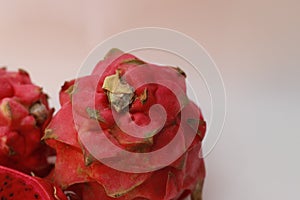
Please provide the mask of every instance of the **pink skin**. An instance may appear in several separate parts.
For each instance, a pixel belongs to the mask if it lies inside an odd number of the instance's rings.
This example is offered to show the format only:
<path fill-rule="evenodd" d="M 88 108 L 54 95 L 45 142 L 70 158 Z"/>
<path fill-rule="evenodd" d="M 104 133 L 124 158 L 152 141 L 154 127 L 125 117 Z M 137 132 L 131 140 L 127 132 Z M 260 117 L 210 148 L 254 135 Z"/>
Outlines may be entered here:
<path fill-rule="evenodd" d="M 199 108 L 185 97 L 186 88 L 185 83 L 185 77 L 174 68 L 149 65 L 149 72 L 133 76 L 129 75 L 133 70 L 141 67 L 144 63 L 133 55 L 115 52 L 98 63 L 91 76 L 83 77 L 76 80 L 79 84 L 74 87 L 75 81 L 66 82 L 62 88 L 60 95 L 61 108 L 52 120 L 46 131 L 50 134 L 44 138 L 47 143 L 57 151 L 57 158 L 54 171 L 48 178 L 63 187 L 76 191 L 83 200 L 97 198 L 106 200 L 142 200 L 153 199 L 168 200 L 172 199 L 180 200 L 191 193 L 198 181 L 203 181 L 205 176 L 204 161 L 198 157 L 201 146 L 201 142 L 204 136 L 206 126 Z M 78 118 L 87 124 L 81 125 L 86 128 L 83 136 L 96 148 L 104 147 L 99 143 L 95 144 L 94 134 L 102 134 L 101 137 L 107 137 L 118 147 L 131 152 L 149 152 L 157 150 L 163 147 L 171 141 L 178 131 L 180 122 L 184 129 L 178 132 L 183 135 L 188 134 L 194 134 L 195 138 L 188 147 L 186 152 L 172 164 L 159 170 L 147 173 L 125 173 L 108 167 L 95 159 L 85 148 L 81 143 L 72 116 L 73 111 L 78 113 Z M 149 110 L 154 104 L 161 104 L 166 111 L 166 122 L 160 131 L 148 140 L 143 139 L 127 134 L 118 127 L 113 116 L 113 112 L 117 112 L 111 106 L 107 96 L 107 91 L 102 88 L 105 78 L 115 74 L 117 70 L 130 86 L 138 85 L 134 92 L 134 96 L 129 108 L 130 119 L 137 125 L 144 127 L 150 123 Z M 175 91 L 156 83 L 156 80 L 163 80 L 166 74 L 171 78 Z M 196 117 L 191 122 L 201 122 L 195 126 L 179 115 L 183 109 Z M 114 157 L 114 151 L 106 149 L 106 157 Z M 137 84 L 150 78 L 154 82 L 142 85 Z M 176 148 L 181 148 L 186 145 L 184 139 Z M 91 117 L 99 122 L 88 124 Z M 92 113 L 85 112 L 87 107 L 93 108 Z M 180 100 L 173 92 L 181 92 Z M 85 102 L 85 109 L 81 108 L 79 102 Z M 95 124 L 100 126 L 103 131 L 99 133 Z M 78 100 L 72 101 L 73 94 Z M 89 98 L 92 94 L 96 99 Z M 96 91 L 94 91 L 94 85 L 96 85 Z M 76 89 L 72 93 L 72 87 Z"/>
<path fill-rule="evenodd" d="M 40 176 L 45 176 L 50 171 L 51 166 L 47 161 L 47 156 L 54 155 L 54 151 L 41 142 L 44 130 L 52 116 L 53 110 L 49 108 L 46 94 L 42 93 L 42 89 L 32 83 L 28 74 L 24 70 L 20 70 L 17 72 L 10 72 L 1 67 L 0 72 L 0 144 L 0 165 L 10 167 L 21 171 L 28 174 L 32 172 Z"/>

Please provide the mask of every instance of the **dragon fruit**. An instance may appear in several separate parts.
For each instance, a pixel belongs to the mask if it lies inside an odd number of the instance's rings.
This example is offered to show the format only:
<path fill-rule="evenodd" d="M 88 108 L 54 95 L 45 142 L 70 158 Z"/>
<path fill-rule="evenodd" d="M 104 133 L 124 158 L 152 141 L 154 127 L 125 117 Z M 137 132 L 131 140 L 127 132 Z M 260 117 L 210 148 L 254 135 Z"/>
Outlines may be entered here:
<path fill-rule="evenodd" d="M 12 199 L 17 200 L 22 200 L 26 199 L 31 200 L 67 200 L 67 197 L 59 187 L 54 186 L 48 182 L 42 179 L 37 177 L 33 177 L 12 169 L 0 166 L 0 200 L 8 200 Z"/>
<path fill-rule="evenodd" d="M 134 56 L 117 50 L 109 51 L 105 59 L 97 64 L 91 75 L 67 82 L 62 87 L 60 94 L 61 107 L 46 129 L 44 139 L 46 143 L 56 150 L 57 157 L 54 169 L 48 178 L 65 189 L 74 191 L 84 200 L 94 199 L 109 200 L 182 200 L 191 195 L 194 200 L 200 200 L 205 173 L 204 161 L 199 155 L 206 128 L 206 124 L 198 107 L 186 97 L 185 73 L 179 68 L 149 64 Z M 148 159 L 136 160 L 138 168 L 150 167 L 154 169 L 146 171 L 128 171 L 133 165 L 127 164 L 132 158 L 119 159 L 123 152 L 141 154 L 159 151 L 171 142 L 173 147 L 166 154 L 154 156 Z M 155 163 L 163 163 L 171 157 L 173 153 L 182 153 L 166 165 L 155 167 Z M 107 139 L 122 152 L 116 151 L 108 146 L 103 141 Z M 111 166 L 101 161 L 109 160 L 120 165 Z M 162 112 L 160 108 L 154 109 L 156 105 L 161 105 L 165 111 Z M 119 169 L 114 166 L 125 167 L 126 171 Z M 178 143 L 172 143 L 175 138 L 179 138 Z"/>
<path fill-rule="evenodd" d="M 54 154 L 54 150 L 47 146 L 41 139 L 44 130 L 52 116 L 53 110 L 49 108 L 47 100 L 47 95 L 43 93 L 41 88 L 33 84 L 30 79 L 28 73 L 23 70 L 19 70 L 18 72 L 8 72 L 5 68 L 1 68 L 0 71 L 0 165 L 12 168 L 28 174 L 33 173 L 39 176 L 45 176 L 51 170 L 51 166 L 47 161 L 47 157 Z"/>

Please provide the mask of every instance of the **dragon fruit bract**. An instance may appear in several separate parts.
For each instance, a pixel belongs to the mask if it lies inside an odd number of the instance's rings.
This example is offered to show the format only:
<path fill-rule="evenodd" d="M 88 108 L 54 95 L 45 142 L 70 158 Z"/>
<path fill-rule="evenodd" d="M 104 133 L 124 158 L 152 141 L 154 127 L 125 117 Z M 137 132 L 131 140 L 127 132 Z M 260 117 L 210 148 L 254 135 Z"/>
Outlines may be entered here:
<path fill-rule="evenodd" d="M 52 185 L 46 181 L 40 178 L 27 175 L 15 170 L 1 166 L 0 167 L 0 200 L 11 200 L 9 199 L 17 200 L 25 200 L 23 199 L 30 200 L 67 200 L 67 198 L 64 194 L 61 189 Z"/>
<path fill-rule="evenodd" d="M 52 120 L 46 130 L 44 140 L 57 151 L 57 157 L 54 170 L 49 178 L 63 188 L 75 191 L 84 200 L 94 199 L 109 200 L 181 200 L 191 194 L 194 200 L 201 200 L 201 192 L 205 171 L 203 159 L 199 158 L 199 152 L 201 148 L 201 142 L 205 134 L 206 124 L 198 107 L 186 97 L 185 75 L 183 71 L 178 68 L 170 67 L 163 67 L 146 63 L 133 55 L 116 51 L 111 51 L 104 60 L 99 62 L 90 76 L 82 77 L 64 84 L 60 93 L 61 108 Z M 108 149 L 100 138 L 105 138 L 120 149 L 124 151 L 140 154 L 159 151 L 172 142 L 177 135 L 182 139 L 173 146 L 173 152 L 186 149 L 178 158 L 168 165 L 158 169 L 143 173 L 125 172 L 111 167 L 99 161 L 98 157 L 102 157 L 120 162 L 117 153 L 112 149 Z M 139 160 L 140 164 L 149 166 L 155 162 L 163 162 L 164 158 L 168 160 L 168 155 L 158 156 L 150 159 Z M 159 115 L 152 109 L 157 103 L 165 109 L 165 118 Z M 167 76 L 175 90 L 161 84 Z M 148 125 L 152 123 L 160 124 L 163 120 L 163 126 L 158 129 L 152 129 Z M 192 142 L 188 143 L 185 139 L 187 135 L 192 135 Z M 79 119 L 73 118 L 75 111 Z M 138 70 L 132 75 L 131 71 Z M 147 84 L 141 84 L 148 80 Z M 127 161 L 133 159 L 128 157 Z M 192 119 L 187 116 L 194 116 Z M 78 120 L 82 124 L 77 124 Z M 170 150 L 169 155 L 173 155 Z M 142 130 L 147 127 L 146 131 Z"/>
<path fill-rule="evenodd" d="M 32 172 L 39 176 L 45 176 L 49 171 L 51 166 L 47 163 L 47 157 L 55 152 L 42 142 L 41 139 L 45 127 L 48 123 L 52 115 L 53 110 L 49 108 L 47 101 L 47 96 L 43 93 L 41 88 L 33 84 L 30 79 L 28 73 L 23 70 L 19 70 L 18 72 L 8 72 L 5 68 L 1 68 L 0 71 L 0 164 L 11 168 L 16 169 L 28 174 Z"/>

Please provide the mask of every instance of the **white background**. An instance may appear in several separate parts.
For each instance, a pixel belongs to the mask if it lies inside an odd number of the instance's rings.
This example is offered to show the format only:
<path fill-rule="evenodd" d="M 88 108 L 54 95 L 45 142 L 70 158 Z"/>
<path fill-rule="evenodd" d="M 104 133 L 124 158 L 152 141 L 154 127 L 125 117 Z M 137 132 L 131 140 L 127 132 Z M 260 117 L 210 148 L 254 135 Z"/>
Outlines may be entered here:
<path fill-rule="evenodd" d="M 300 30 L 300 3 L 296 0 L 279 1 L 257 0 L 251 1 L 237 0 L 219 1 L 215 0 L 205 1 L 116 1 L 42 1 L 6 1 L 0 0 L 0 65 L 7 65 L 10 70 L 21 67 L 29 71 L 35 83 L 43 86 L 44 90 L 51 96 L 51 104 L 58 109 L 58 92 L 64 81 L 75 77 L 81 63 L 94 46 L 111 35 L 130 28 L 149 26 L 159 26 L 175 29 L 191 36 L 204 46 L 217 64 L 223 77 L 228 97 L 228 112 L 226 122 L 221 139 L 211 154 L 206 158 L 207 174 L 204 191 L 204 200 L 266 200 L 299 199 L 300 161 L 300 130 L 299 125 L 300 103 L 300 54 Z"/>

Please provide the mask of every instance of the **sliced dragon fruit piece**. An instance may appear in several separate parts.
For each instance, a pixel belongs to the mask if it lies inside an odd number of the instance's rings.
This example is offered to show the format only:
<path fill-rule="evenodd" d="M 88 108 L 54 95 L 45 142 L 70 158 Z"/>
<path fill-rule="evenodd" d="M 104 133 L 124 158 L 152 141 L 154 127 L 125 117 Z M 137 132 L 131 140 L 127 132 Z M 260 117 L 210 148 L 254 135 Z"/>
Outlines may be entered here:
<path fill-rule="evenodd" d="M 9 199 L 17 200 L 22 200 L 26 199 L 31 200 L 67 200 L 67 197 L 59 187 L 55 186 L 44 180 L 40 178 L 27 175 L 18 171 L 8 168 L 0 166 L 0 200 L 11 200 Z"/>

